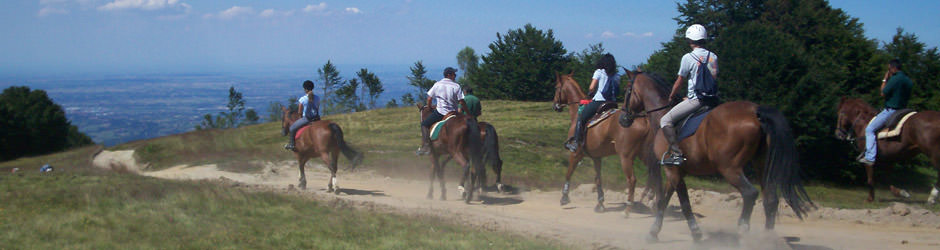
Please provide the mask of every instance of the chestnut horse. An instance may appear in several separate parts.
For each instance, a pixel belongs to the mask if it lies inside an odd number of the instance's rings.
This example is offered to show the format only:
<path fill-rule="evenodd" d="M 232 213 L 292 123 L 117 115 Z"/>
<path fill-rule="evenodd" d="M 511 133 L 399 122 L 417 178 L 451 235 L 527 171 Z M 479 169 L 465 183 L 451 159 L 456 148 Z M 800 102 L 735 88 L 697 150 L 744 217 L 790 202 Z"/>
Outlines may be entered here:
<path fill-rule="evenodd" d="M 482 140 L 478 123 L 472 116 L 460 114 L 448 120 L 442 127 L 437 139 L 431 142 L 430 155 L 431 164 L 430 185 L 427 197 L 429 199 L 433 198 L 433 182 L 436 175 L 440 184 L 441 194 L 441 200 L 446 200 L 446 191 L 444 177 L 443 165 L 439 161 L 440 156 L 448 155 L 454 159 L 457 164 L 465 168 L 464 172 L 468 173 L 470 177 L 470 181 L 464 197 L 466 203 L 470 202 L 478 182 L 481 187 L 483 184 L 482 175 L 484 171 L 482 159 Z M 426 106 L 417 105 L 420 115 L 421 120 L 425 119 L 432 111 L 432 106 L 428 105 Z"/>
<path fill-rule="evenodd" d="M 347 145 L 343 138 L 343 133 L 338 124 L 328 120 L 321 120 L 310 123 L 303 128 L 304 130 L 298 132 L 298 137 L 296 141 L 296 149 L 295 154 L 299 164 L 300 177 L 298 186 L 302 189 L 306 189 L 306 183 L 304 166 L 309 159 L 319 157 L 324 162 L 331 172 L 331 178 L 328 184 L 328 191 L 331 192 L 339 193 L 336 174 L 338 169 L 337 165 L 340 151 L 349 160 L 351 160 L 351 169 L 355 169 L 362 161 L 363 155 Z M 300 118 L 300 113 L 282 107 L 283 116 L 282 121 L 282 135 L 288 135 L 290 125 Z"/>
<path fill-rule="evenodd" d="M 911 158 L 921 153 L 927 155 L 940 176 L 940 112 L 934 111 L 922 111 L 912 115 L 904 124 L 898 137 L 877 140 L 878 150 L 875 165 L 871 166 L 866 166 L 867 182 L 869 189 L 869 195 L 866 201 L 870 202 L 874 200 L 874 182 L 873 178 L 874 166 L 881 166 L 891 168 L 895 162 Z M 865 129 L 872 118 L 876 115 L 878 111 L 861 99 L 843 97 L 838 106 L 838 114 L 836 134 L 837 138 L 852 142 L 858 150 L 865 152 Z M 929 204 L 935 204 L 940 187 L 940 178 L 933 188 L 927 202 Z"/>
<path fill-rule="evenodd" d="M 593 160 L 595 172 L 595 181 L 597 193 L 597 204 L 594 212 L 604 212 L 604 193 L 601 181 L 601 161 L 603 157 L 617 154 L 620 160 L 622 169 L 627 182 L 628 201 L 624 214 L 629 215 L 632 202 L 634 201 L 634 191 L 637 180 L 633 171 L 634 158 L 638 156 L 638 152 L 643 149 L 642 144 L 646 142 L 648 126 L 644 118 L 630 126 L 625 128 L 618 124 L 617 119 L 623 111 L 617 112 L 593 127 L 586 130 L 584 146 L 569 155 L 569 162 L 562 191 L 561 205 L 567 205 L 570 201 L 568 194 L 571 176 L 581 160 L 586 156 Z M 581 100 L 586 98 L 579 85 L 573 78 L 571 74 L 564 75 L 556 73 L 556 79 L 555 92 L 553 100 L 553 110 L 560 113 L 564 107 L 568 105 L 571 123 L 568 133 L 569 137 L 573 136 L 578 111 L 575 105 Z M 650 190 L 648 186 L 642 194 L 644 198 Z"/>
<path fill-rule="evenodd" d="M 682 212 L 687 221 L 694 240 L 700 241 L 702 233 L 692 213 L 686 184 L 683 179 L 686 174 L 700 175 L 720 174 L 743 195 L 743 203 L 738 228 L 740 232 L 748 232 L 751 213 L 759 192 L 745 176 L 743 169 L 749 163 L 756 168 L 762 188 L 766 220 L 765 229 L 773 229 L 779 202 L 778 191 L 800 219 L 805 215 L 806 202 L 812 204 L 802 185 L 798 155 L 789 125 L 782 113 L 772 108 L 742 101 L 724 103 L 714 108 L 707 116 L 693 135 L 678 143 L 688 160 L 680 166 L 666 166 L 665 171 L 668 184 L 662 189 L 661 168 L 658 157 L 665 154 L 669 145 L 659 128 L 659 121 L 667 111 L 670 88 L 661 78 L 645 73 L 631 72 L 627 75 L 635 75 L 633 83 L 628 86 L 624 105 L 627 109 L 626 118 L 646 117 L 655 142 L 648 145 L 653 153 L 645 155 L 644 160 L 650 171 L 649 182 L 658 193 L 656 199 L 655 220 L 647 237 L 647 241 L 657 241 L 662 226 L 665 209 L 674 190 L 678 195 Z"/>

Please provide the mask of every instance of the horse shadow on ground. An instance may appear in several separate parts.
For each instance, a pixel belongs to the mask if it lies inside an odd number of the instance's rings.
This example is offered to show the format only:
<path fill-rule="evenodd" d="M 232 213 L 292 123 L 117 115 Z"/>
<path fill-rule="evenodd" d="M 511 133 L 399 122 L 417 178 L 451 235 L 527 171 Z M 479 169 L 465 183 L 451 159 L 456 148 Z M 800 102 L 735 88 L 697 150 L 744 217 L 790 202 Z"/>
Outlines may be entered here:
<path fill-rule="evenodd" d="M 512 197 L 495 197 L 487 195 L 482 195 L 478 197 L 482 202 L 482 204 L 487 205 L 502 205 L 500 206 L 508 205 L 512 205 L 519 204 L 523 202 L 523 200 L 518 198 Z"/>
<path fill-rule="evenodd" d="M 655 216 L 652 209 L 641 202 L 634 202 L 630 205 L 624 202 L 617 203 L 607 203 L 607 206 L 605 206 L 604 212 L 624 212 L 629 205 L 631 214 L 644 214 L 650 216 L 650 217 Z M 685 220 L 685 217 L 682 215 L 680 206 L 671 206 L 667 206 L 664 216 L 672 220 Z M 693 215 L 697 218 L 704 218 L 705 216 L 699 213 L 695 213 L 693 210 Z"/>
<path fill-rule="evenodd" d="M 833 248 L 823 246 L 794 244 L 800 241 L 800 237 L 782 237 L 783 242 L 778 241 L 782 239 L 772 234 L 764 236 L 756 235 L 748 235 L 743 237 L 739 234 L 735 232 L 721 231 L 715 231 L 713 232 L 704 232 L 707 236 L 701 241 L 694 244 L 692 249 L 711 249 L 715 248 L 720 249 L 734 248 L 751 249 L 773 249 L 783 247 L 778 244 L 786 244 L 789 248 L 799 250 L 832 250 Z"/>
<path fill-rule="evenodd" d="M 382 191 L 378 190 L 360 190 L 356 189 L 340 188 L 338 193 L 341 193 L 349 195 L 370 196 L 377 197 L 384 197 L 388 196 Z"/>
<path fill-rule="evenodd" d="M 521 192 L 520 188 L 512 186 L 508 184 L 503 184 L 503 190 L 502 194 L 509 195 L 517 195 Z M 495 193 L 499 191 L 496 185 L 489 185 L 491 186 L 486 186 L 482 189 L 487 192 L 491 192 Z"/>
<path fill-rule="evenodd" d="M 800 237 L 783 237 L 786 242 L 792 249 L 797 250 L 833 250 L 833 248 L 823 246 L 809 245 L 796 244 L 795 242 L 799 242 L 800 241 Z"/>

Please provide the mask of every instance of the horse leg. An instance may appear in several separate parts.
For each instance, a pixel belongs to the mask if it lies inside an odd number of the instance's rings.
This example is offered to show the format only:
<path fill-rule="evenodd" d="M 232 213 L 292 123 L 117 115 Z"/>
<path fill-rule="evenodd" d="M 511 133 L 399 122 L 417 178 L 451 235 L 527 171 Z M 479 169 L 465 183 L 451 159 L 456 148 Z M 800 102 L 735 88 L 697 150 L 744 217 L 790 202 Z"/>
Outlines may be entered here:
<path fill-rule="evenodd" d="M 467 191 L 464 196 L 462 191 L 462 198 L 464 198 L 466 203 L 469 203 L 471 200 L 473 195 L 476 175 L 477 175 L 476 171 L 470 170 L 470 161 L 461 153 L 457 153 L 453 155 L 453 158 L 458 165 L 459 166 L 463 166 L 465 169 L 465 173 L 469 174 L 470 181 L 466 183 L 469 185 L 465 190 Z"/>
<path fill-rule="evenodd" d="M 937 171 L 938 180 L 937 181 L 932 188 L 928 199 L 927 202 L 928 205 L 932 205 L 936 204 L 937 198 L 939 194 L 940 196 L 940 154 L 934 154 L 932 158 L 932 162 Z"/>
<path fill-rule="evenodd" d="M 734 172 L 724 173 L 723 174 L 730 184 L 736 188 L 741 193 L 743 202 L 742 207 L 742 212 L 739 219 L 738 226 L 739 233 L 744 233 L 749 231 L 749 224 L 751 215 L 759 192 L 748 180 L 740 169 L 739 167 L 738 170 Z"/>
<path fill-rule="evenodd" d="M 597 204 L 594 209 L 594 212 L 600 213 L 605 211 L 604 202 L 605 201 L 603 188 L 602 185 L 601 172 L 601 168 L 602 158 L 596 157 L 592 157 L 595 173 L 596 173 L 595 180 L 597 195 Z"/>
<path fill-rule="evenodd" d="M 437 171 L 439 171 L 438 166 L 438 156 L 437 155 L 432 153 L 431 158 L 430 156 L 431 164 L 431 168 L 429 180 L 429 188 L 427 196 L 427 199 L 433 199 L 433 182 L 435 178 Z"/>
<path fill-rule="evenodd" d="M 626 202 L 626 206 L 624 212 L 624 216 L 629 217 L 634 199 L 634 193 L 637 179 L 634 174 L 633 167 L 632 155 L 626 154 L 620 154 L 621 167 L 627 181 L 627 187 L 625 191 L 628 194 L 628 198 Z"/>
<path fill-rule="evenodd" d="M 690 229 L 693 240 L 697 242 L 701 240 L 702 236 L 702 232 L 696 221 L 696 219 L 693 213 L 691 208 L 690 201 L 686 184 L 681 176 L 676 189 L 677 196 L 679 200 L 682 213 L 685 218 Z"/>
<path fill-rule="evenodd" d="M 331 177 L 328 184 L 328 192 L 332 192 L 336 194 L 340 194 L 339 193 L 338 181 L 336 175 L 338 168 L 338 152 L 333 152 L 329 153 L 325 153 L 321 154 L 321 158 L 328 167 L 331 173 Z"/>
<path fill-rule="evenodd" d="M 497 191 L 498 193 L 502 193 L 505 191 L 504 188 L 503 184 L 501 182 L 502 161 L 502 160 L 498 158 L 497 158 L 492 166 L 491 166 L 493 170 L 496 174 L 497 180 L 496 178 Z"/>
<path fill-rule="evenodd" d="M 869 202 L 873 202 L 874 200 L 875 193 L 875 189 L 873 177 L 874 173 L 874 169 L 873 165 L 866 165 L 865 168 L 866 168 L 867 180 L 867 184 L 869 188 L 869 195 L 866 201 Z"/>
<path fill-rule="evenodd" d="M 562 190 L 562 197 L 560 202 L 562 206 L 566 205 L 570 203 L 569 195 L 570 181 L 571 177 L 578 164 L 583 157 L 583 153 L 580 151 L 570 154 L 569 159 L 569 163 L 567 171 L 565 177 L 565 183 Z"/>
<path fill-rule="evenodd" d="M 305 164 L 309 159 L 308 157 L 302 156 L 299 153 L 298 155 L 299 169 L 300 173 L 300 177 L 298 187 L 301 189 L 306 189 L 305 169 L 304 168 Z"/>
<path fill-rule="evenodd" d="M 651 243 L 658 241 L 658 233 L 661 231 L 664 217 L 665 210 L 678 183 L 679 176 L 676 167 L 667 167 L 664 172 L 666 173 L 666 181 L 667 181 L 664 192 L 662 196 L 655 196 L 655 207 L 654 212 L 656 217 L 648 235 L 646 237 L 646 241 Z"/>

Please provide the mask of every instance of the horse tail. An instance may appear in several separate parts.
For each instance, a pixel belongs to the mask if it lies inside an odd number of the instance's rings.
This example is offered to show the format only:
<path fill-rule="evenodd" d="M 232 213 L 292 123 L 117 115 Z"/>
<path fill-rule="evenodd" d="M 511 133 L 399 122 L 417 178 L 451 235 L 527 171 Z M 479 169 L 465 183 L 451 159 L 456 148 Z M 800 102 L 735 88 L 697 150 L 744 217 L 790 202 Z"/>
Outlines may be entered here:
<path fill-rule="evenodd" d="M 486 164 L 496 165 L 500 158 L 499 154 L 498 137 L 497 133 L 495 129 L 492 125 L 487 123 L 488 124 L 483 124 L 485 131 L 486 135 L 483 141 L 483 162 Z"/>
<path fill-rule="evenodd" d="M 331 132 L 333 138 L 342 153 L 347 159 L 352 161 L 352 169 L 354 169 L 361 163 L 362 159 L 361 154 L 352 148 L 345 142 L 343 132 L 339 125 L 331 122 L 328 126 Z"/>
<path fill-rule="evenodd" d="M 759 106 L 756 111 L 762 130 L 767 136 L 768 141 L 767 156 L 763 179 L 764 189 L 768 189 L 765 194 L 775 195 L 779 192 L 798 217 L 802 219 L 807 207 L 805 203 L 815 206 L 804 189 L 800 175 L 800 167 L 797 151 L 790 126 L 781 112 L 771 107 Z M 763 199 L 776 199 L 776 197 L 766 197 Z"/>
<path fill-rule="evenodd" d="M 471 166 L 474 170 L 474 173 L 481 178 L 485 175 L 485 170 L 483 167 L 482 153 L 483 145 L 482 139 L 480 135 L 480 130 L 478 122 L 473 118 L 468 116 L 466 120 L 467 132 L 467 143 Z M 479 183 L 486 183 L 482 179 Z"/>

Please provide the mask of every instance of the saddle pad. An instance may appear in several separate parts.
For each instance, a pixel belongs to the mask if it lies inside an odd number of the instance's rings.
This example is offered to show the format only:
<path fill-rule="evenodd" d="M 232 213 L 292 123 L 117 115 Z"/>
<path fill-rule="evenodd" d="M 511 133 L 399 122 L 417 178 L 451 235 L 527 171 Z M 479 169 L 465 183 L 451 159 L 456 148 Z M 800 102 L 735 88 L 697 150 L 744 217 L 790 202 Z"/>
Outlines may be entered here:
<path fill-rule="evenodd" d="M 443 119 L 439 122 L 435 123 L 431 128 L 432 128 L 430 132 L 430 140 L 434 140 L 438 139 L 440 132 L 441 129 L 446 122 L 447 121 L 452 118 L 456 116 L 454 115 L 449 115 Z"/>
<path fill-rule="evenodd" d="M 592 120 L 590 120 L 587 127 L 590 128 L 598 124 L 602 121 L 603 121 L 616 112 L 617 112 L 617 109 L 610 109 L 606 111 L 605 111 L 599 115 L 594 117 Z"/>
<path fill-rule="evenodd" d="M 679 128 L 677 132 L 677 140 L 681 141 L 686 138 L 693 135 L 696 131 L 704 119 L 711 110 L 712 109 L 702 112 L 694 113 L 688 118 L 685 121 Z"/>
<path fill-rule="evenodd" d="M 891 138 L 900 135 L 901 129 L 906 121 L 913 115 L 917 113 L 918 112 L 911 112 L 902 117 L 897 124 L 897 125 L 892 128 L 887 127 L 882 129 L 877 135 L 877 139 Z"/>
<path fill-rule="evenodd" d="M 295 140 L 299 140 L 302 134 L 310 127 L 310 123 L 308 123 L 300 128 L 295 135 Z"/>

